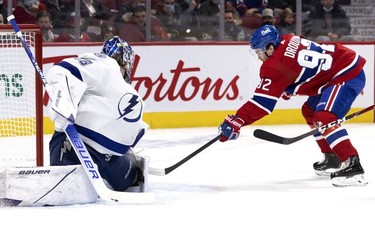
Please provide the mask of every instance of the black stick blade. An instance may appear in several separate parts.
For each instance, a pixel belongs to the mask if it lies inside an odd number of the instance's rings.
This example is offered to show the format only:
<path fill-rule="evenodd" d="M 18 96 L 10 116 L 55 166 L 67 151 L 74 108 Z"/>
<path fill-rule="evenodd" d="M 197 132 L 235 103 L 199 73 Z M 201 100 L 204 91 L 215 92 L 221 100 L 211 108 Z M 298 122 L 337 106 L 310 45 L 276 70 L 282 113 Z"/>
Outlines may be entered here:
<path fill-rule="evenodd" d="M 262 130 L 260 129 L 256 129 L 253 134 L 255 137 L 260 139 L 264 140 L 281 144 L 286 144 L 284 138 L 285 140 L 285 138 L 274 134 L 267 131 Z"/>

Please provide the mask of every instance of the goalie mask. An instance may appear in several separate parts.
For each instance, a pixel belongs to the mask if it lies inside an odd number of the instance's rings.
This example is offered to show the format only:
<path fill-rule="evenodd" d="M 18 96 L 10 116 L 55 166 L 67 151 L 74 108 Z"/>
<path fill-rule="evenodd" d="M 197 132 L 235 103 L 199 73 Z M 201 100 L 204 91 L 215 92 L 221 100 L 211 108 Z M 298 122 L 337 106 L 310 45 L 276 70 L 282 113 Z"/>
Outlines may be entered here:
<path fill-rule="evenodd" d="M 130 73 L 133 65 L 134 59 L 135 54 L 131 47 L 128 43 L 117 36 L 112 37 L 114 38 L 107 39 L 104 43 L 102 50 L 103 53 L 112 58 L 116 60 L 121 67 L 125 69 L 124 77 L 125 81 L 130 82 Z"/>

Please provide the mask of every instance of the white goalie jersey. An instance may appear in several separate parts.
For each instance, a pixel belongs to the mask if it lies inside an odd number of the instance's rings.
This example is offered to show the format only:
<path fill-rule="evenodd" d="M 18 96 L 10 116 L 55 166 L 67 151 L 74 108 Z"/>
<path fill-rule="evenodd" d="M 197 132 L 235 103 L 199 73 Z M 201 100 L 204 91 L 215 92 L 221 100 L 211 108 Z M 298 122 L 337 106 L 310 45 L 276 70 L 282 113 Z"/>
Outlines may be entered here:
<path fill-rule="evenodd" d="M 74 58 L 68 58 L 53 66 L 51 68 L 46 76 L 52 91 L 52 97 L 61 95 L 55 91 L 61 91 L 67 95 L 77 109 L 77 114 L 74 125 L 85 143 L 93 148 L 97 151 L 103 154 L 110 154 L 120 156 L 127 152 L 129 148 L 134 146 L 149 127 L 142 119 L 144 107 L 144 103 L 137 91 L 129 84 L 125 82 L 121 74 L 120 68 L 116 61 L 102 53 L 87 53 Z"/>

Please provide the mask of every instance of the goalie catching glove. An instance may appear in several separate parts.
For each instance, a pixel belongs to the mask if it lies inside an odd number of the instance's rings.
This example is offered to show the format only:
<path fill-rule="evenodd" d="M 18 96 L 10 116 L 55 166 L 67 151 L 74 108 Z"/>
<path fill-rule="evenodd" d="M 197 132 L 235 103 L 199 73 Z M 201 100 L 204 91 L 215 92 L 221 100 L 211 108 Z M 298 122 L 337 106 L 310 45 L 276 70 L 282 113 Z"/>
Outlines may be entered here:
<path fill-rule="evenodd" d="M 240 131 L 241 127 L 246 123 L 241 118 L 233 115 L 228 115 L 224 121 L 219 127 L 219 133 L 220 133 L 222 137 L 219 140 L 222 142 L 224 142 L 228 140 L 234 140 L 238 138 L 240 134 Z"/>

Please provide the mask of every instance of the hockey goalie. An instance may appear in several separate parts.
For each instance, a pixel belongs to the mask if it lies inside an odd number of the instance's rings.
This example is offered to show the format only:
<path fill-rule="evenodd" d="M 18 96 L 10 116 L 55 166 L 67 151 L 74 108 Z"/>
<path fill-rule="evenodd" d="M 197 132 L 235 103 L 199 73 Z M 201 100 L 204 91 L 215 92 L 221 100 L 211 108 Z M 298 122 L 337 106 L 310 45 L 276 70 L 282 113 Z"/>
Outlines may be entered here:
<path fill-rule="evenodd" d="M 81 163 L 68 139 L 64 131 L 69 124 L 74 124 L 101 176 L 111 190 L 123 192 L 128 191 L 138 191 L 142 192 L 147 190 L 147 171 L 148 159 L 135 155 L 133 149 L 149 127 L 142 119 L 144 107 L 144 103 L 137 91 L 130 84 L 130 74 L 134 58 L 134 53 L 130 44 L 116 36 L 105 41 L 101 52 L 95 53 L 86 53 L 74 58 L 67 58 L 51 67 L 46 76 L 48 81 L 50 101 L 48 108 L 48 114 L 54 122 L 55 131 L 49 143 L 50 155 L 50 166 L 37 168 L 9 168 L 0 170 L 0 186 L 2 203 L 13 206 L 18 205 L 60 205 L 90 203 L 95 202 L 98 197 L 87 175 L 83 170 Z"/>

